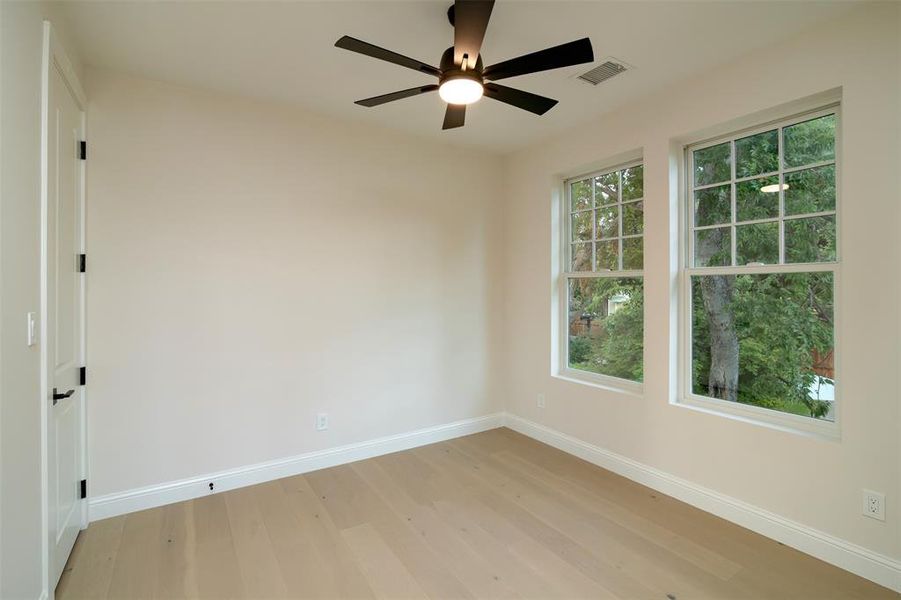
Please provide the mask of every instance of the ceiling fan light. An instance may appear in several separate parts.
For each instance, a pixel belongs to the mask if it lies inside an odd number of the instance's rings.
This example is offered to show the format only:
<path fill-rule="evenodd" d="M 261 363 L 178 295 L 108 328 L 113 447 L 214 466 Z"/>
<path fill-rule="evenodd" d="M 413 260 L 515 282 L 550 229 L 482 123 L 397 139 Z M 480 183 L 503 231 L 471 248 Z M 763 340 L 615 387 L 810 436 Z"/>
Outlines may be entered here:
<path fill-rule="evenodd" d="M 442 82 L 439 89 L 439 94 L 442 99 L 449 104 L 464 105 L 472 104 L 480 99 L 483 94 L 483 87 L 481 83 L 475 79 L 463 76 L 447 79 Z"/>

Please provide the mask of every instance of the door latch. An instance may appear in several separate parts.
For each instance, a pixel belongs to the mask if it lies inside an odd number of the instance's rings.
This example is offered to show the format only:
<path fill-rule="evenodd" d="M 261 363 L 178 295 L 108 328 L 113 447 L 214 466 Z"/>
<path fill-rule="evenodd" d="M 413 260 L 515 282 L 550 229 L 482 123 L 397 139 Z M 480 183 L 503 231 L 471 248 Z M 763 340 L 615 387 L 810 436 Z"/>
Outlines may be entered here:
<path fill-rule="evenodd" d="M 71 389 L 64 393 L 58 393 L 57 388 L 53 388 L 52 400 L 54 406 L 61 400 L 68 398 L 74 394 L 75 390 Z"/>

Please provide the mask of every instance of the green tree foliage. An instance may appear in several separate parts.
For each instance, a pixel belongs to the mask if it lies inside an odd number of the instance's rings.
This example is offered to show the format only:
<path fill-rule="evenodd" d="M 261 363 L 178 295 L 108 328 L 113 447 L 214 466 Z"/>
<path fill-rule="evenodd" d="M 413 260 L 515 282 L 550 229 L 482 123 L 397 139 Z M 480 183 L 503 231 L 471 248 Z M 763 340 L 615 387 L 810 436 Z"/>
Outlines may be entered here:
<path fill-rule="evenodd" d="M 579 335 L 575 336 L 571 336 L 569 342 L 569 360 L 571 364 L 582 366 L 583 370 L 592 370 L 590 369 L 585 369 L 585 365 L 590 365 L 591 362 L 592 348 L 590 337 L 586 335 Z"/>

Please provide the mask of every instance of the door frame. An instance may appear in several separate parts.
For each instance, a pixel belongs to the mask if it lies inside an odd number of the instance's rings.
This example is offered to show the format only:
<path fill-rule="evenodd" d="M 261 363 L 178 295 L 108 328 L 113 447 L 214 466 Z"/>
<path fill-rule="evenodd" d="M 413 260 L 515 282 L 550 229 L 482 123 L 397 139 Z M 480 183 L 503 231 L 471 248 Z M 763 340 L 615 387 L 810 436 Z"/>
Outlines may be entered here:
<path fill-rule="evenodd" d="M 41 81 L 41 220 L 40 332 L 40 389 L 41 483 L 42 577 L 43 583 L 42 598 L 53 599 L 56 583 L 51 581 L 51 552 L 49 524 L 49 460 L 48 437 L 50 377 L 49 360 L 47 344 L 48 302 L 48 235 L 49 119 L 49 89 L 51 69 L 58 68 L 75 99 L 81 114 L 81 124 L 83 135 L 87 138 L 87 121 L 86 117 L 87 99 L 70 60 L 50 21 L 44 20 L 43 26 Z M 81 400 L 79 414 L 81 434 L 82 478 L 87 480 L 88 472 L 87 449 L 86 386 L 78 386 L 77 391 Z M 86 167 L 82 160 L 79 166 L 80 181 L 78 193 L 79 216 L 80 252 L 85 253 Z M 80 314 L 80 363 L 86 365 L 86 275 L 79 277 Z M 84 498 L 81 508 L 81 529 L 88 526 L 88 499 Z"/>

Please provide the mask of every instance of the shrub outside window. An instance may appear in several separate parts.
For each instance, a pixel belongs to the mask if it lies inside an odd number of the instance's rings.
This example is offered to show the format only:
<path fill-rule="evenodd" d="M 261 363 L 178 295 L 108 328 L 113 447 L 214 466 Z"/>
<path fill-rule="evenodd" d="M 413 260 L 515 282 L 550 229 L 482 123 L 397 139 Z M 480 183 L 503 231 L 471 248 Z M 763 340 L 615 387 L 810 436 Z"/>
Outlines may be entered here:
<path fill-rule="evenodd" d="M 837 139 L 839 108 L 835 106 L 730 136 L 687 147 L 686 251 L 683 284 L 683 316 L 684 401 L 731 410 L 733 406 L 747 416 L 805 428 L 807 421 L 832 422 L 836 419 L 835 328 L 835 292 L 838 278 L 837 191 Z"/>

